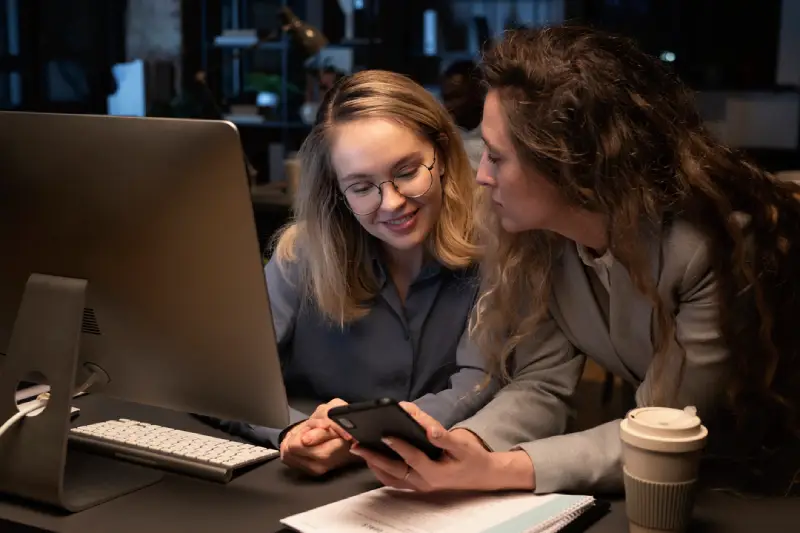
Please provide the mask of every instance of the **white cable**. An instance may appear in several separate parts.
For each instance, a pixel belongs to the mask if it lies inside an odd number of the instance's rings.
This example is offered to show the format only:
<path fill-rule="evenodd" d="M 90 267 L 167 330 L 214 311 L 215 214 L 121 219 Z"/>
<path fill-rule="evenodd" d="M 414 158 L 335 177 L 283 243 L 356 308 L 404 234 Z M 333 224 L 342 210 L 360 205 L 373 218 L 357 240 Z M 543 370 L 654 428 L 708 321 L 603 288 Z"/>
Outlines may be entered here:
<path fill-rule="evenodd" d="M 26 403 L 21 407 L 19 407 L 19 411 L 7 420 L 0 428 L 0 437 L 17 423 L 29 414 L 38 409 L 43 409 L 47 404 L 50 398 L 49 392 L 38 395 L 36 399 Z M 98 372 L 90 368 L 91 374 L 85 382 L 79 387 L 78 387 L 73 395 L 74 398 L 83 393 L 95 382 L 98 377 Z"/>
<path fill-rule="evenodd" d="M 38 409 L 45 407 L 49 398 L 40 398 L 45 395 L 40 395 L 37 399 L 26 403 L 11 417 L 0 427 L 0 438 L 9 429 L 19 421 L 30 413 Z"/>
<path fill-rule="evenodd" d="M 87 379 L 80 387 L 78 387 L 73 395 L 73 399 L 74 398 L 86 392 L 88 388 L 92 386 L 97 379 L 100 374 L 90 366 L 88 367 L 91 372 L 90 376 Z"/>

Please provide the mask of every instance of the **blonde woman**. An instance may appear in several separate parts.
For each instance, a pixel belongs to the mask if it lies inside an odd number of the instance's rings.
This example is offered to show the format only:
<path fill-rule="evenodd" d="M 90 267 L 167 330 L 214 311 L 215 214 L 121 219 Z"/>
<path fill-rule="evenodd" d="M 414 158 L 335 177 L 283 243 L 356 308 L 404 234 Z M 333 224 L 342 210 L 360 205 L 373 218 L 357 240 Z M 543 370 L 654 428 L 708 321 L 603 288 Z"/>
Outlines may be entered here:
<path fill-rule="evenodd" d="M 737 446 L 736 454 L 745 461 L 760 461 L 759 473 L 772 459 L 762 452 L 783 446 L 787 451 L 797 430 L 800 395 L 800 331 L 797 326 L 800 258 L 800 187 L 779 181 L 722 145 L 705 130 L 690 93 L 658 60 L 643 53 L 629 40 L 588 29 L 564 26 L 511 32 L 485 57 L 483 68 L 489 88 L 481 128 L 486 148 L 477 179 L 485 188 L 487 246 L 482 275 L 486 288 L 477 305 L 474 339 L 491 361 L 495 375 L 510 382 L 485 408 L 450 432 L 409 406 L 428 426 L 431 439 L 449 452 L 437 463 L 400 441 L 391 444 L 406 462 L 395 461 L 355 447 L 382 481 L 393 486 L 423 490 L 459 489 L 482 490 L 525 489 L 539 492 L 621 490 L 619 420 L 571 434 L 560 434 L 569 412 L 561 398 L 575 387 L 586 355 L 635 386 L 637 405 L 695 406 L 720 444 Z M 789 482 L 798 466 L 770 464 L 776 478 L 751 481 Z"/>
<path fill-rule="evenodd" d="M 322 416 L 331 405 L 388 397 L 416 402 L 446 427 L 464 416 L 471 395 L 485 377 L 482 360 L 467 340 L 466 327 L 478 288 L 472 263 L 476 250 L 472 240 L 474 176 L 457 131 L 444 108 L 424 88 L 398 74 L 376 70 L 360 72 L 337 82 L 324 98 L 315 125 L 300 150 L 301 175 L 293 222 L 282 232 L 265 271 L 288 395 L 326 402 L 315 415 Z M 285 464 L 320 475 L 353 459 L 348 444 L 330 431 L 309 428 L 305 421 L 283 431 L 232 423 L 228 430 L 280 448 Z"/>

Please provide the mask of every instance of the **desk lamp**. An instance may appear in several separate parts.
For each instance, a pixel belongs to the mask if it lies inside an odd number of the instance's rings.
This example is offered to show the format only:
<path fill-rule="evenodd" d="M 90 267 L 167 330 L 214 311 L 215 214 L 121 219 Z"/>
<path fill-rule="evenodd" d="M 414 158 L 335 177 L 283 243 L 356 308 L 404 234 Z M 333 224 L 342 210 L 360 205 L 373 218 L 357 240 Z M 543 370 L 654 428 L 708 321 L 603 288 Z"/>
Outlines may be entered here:
<path fill-rule="evenodd" d="M 329 44 L 328 40 L 319 29 L 307 23 L 300 20 L 289 7 L 283 6 L 280 11 L 279 14 L 283 31 L 290 35 L 294 43 L 306 54 L 310 57 L 318 53 Z"/>

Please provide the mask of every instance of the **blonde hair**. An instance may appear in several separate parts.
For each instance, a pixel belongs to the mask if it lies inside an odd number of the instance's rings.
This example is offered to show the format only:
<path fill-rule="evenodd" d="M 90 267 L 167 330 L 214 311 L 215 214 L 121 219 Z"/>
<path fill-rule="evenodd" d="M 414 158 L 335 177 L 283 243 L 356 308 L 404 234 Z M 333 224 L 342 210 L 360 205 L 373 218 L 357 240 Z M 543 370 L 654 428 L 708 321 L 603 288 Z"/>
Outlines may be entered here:
<path fill-rule="evenodd" d="M 275 253 L 279 266 L 285 268 L 287 262 L 298 262 L 300 288 L 307 300 L 311 299 L 322 314 L 342 326 L 369 313 L 369 302 L 376 296 L 379 289 L 371 260 L 370 237 L 347 207 L 337 185 L 337 178 L 330 159 L 330 132 L 338 124 L 369 118 L 382 118 L 394 120 L 433 143 L 443 170 L 441 177 L 443 200 L 440 216 L 426 241 L 427 251 L 445 267 L 453 269 L 465 268 L 474 260 L 477 250 L 473 242 L 473 206 L 475 178 L 458 132 L 444 107 L 425 89 L 403 75 L 379 70 L 366 70 L 344 78 L 330 89 L 321 105 L 315 125 L 298 152 L 301 165 L 299 184 L 295 199 L 293 221 L 278 234 Z"/>

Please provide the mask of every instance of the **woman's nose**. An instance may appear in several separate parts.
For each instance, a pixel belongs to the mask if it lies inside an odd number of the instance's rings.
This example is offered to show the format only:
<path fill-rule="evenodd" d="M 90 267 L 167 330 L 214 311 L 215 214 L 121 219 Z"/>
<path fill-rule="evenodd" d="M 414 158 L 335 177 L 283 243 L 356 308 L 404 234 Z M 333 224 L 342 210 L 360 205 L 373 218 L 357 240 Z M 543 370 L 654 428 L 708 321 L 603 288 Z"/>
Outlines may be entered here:
<path fill-rule="evenodd" d="M 497 184 L 492 174 L 494 170 L 493 166 L 488 162 L 486 152 L 484 152 L 481 158 L 476 177 L 476 180 L 479 185 L 487 187 L 493 187 Z"/>
<path fill-rule="evenodd" d="M 382 191 L 382 198 L 381 209 L 390 212 L 395 211 L 401 207 L 406 202 L 406 198 L 398 192 L 392 182 L 386 182 L 381 185 Z"/>

